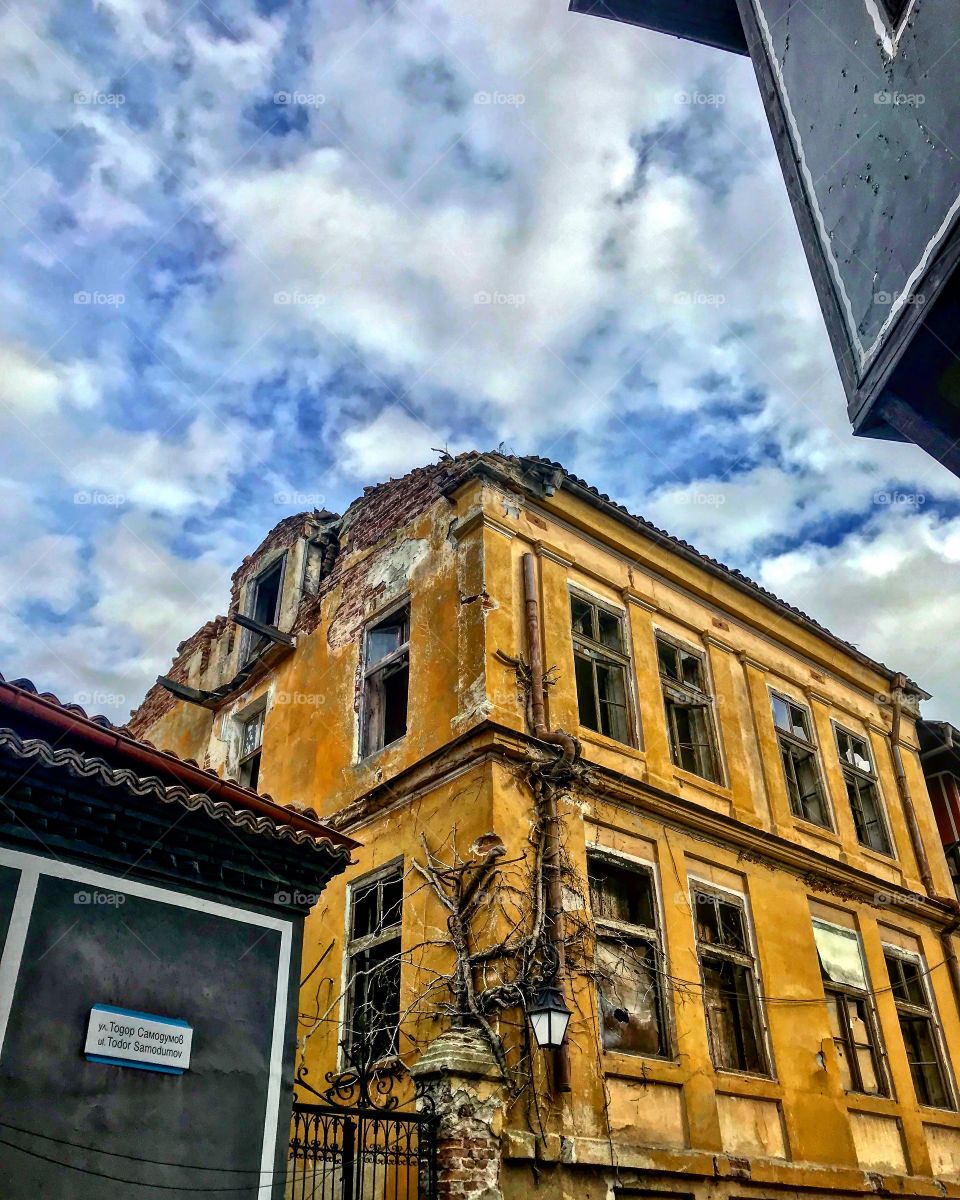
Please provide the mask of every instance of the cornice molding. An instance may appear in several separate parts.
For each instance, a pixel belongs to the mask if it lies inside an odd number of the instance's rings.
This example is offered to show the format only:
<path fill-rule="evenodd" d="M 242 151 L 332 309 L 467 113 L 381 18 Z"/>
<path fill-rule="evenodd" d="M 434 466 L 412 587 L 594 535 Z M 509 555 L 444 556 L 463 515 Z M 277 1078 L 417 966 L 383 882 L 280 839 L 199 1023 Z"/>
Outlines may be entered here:
<path fill-rule="evenodd" d="M 939 904 L 887 879 L 840 861 L 834 853 L 820 852 L 763 829 L 750 826 L 649 783 L 640 782 L 585 756 L 591 782 L 577 789 L 604 802 L 618 805 L 703 839 L 714 842 L 742 857 L 789 873 L 832 894 L 848 895 L 890 913 L 892 897 L 905 915 L 943 926 L 952 919 L 947 896 Z M 324 823 L 343 833 L 354 832 L 389 811 L 396 810 L 432 789 L 478 765 L 528 760 L 531 748 L 546 749 L 534 737 L 487 720 L 400 775 L 384 782 L 337 813 L 320 817 Z M 884 905 L 876 905 L 877 894 L 884 896 Z"/>

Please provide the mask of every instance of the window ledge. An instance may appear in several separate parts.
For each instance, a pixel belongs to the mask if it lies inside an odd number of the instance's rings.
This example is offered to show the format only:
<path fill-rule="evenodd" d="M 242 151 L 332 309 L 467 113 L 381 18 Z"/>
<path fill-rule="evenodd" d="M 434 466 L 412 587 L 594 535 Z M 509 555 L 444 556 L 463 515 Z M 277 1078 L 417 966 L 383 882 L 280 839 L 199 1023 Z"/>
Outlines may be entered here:
<path fill-rule="evenodd" d="M 687 784 L 708 792 L 731 803 L 733 802 L 732 790 L 725 785 L 718 784 L 686 770 L 674 767 L 673 778 L 679 785 L 683 786 Z"/>
<path fill-rule="evenodd" d="M 581 742 L 593 745 L 608 750 L 624 754 L 640 761 L 646 762 L 646 754 L 644 750 L 628 743 L 622 742 L 591 729 L 579 726 L 576 735 Z"/>
<path fill-rule="evenodd" d="M 406 743 L 407 735 L 403 736 L 374 751 L 354 761 L 353 766 L 354 770 L 361 771 L 372 766 L 378 765 L 386 754 L 401 747 Z"/>
<path fill-rule="evenodd" d="M 603 1051 L 602 1072 L 606 1076 L 641 1082 L 660 1082 L 682 1086 L 687 1074 L 677 1060 L 628 1054 L 616 1051 Z"/>
<path fill-rule="evenodd" d="M 778 1100 L 783 1098 L 783 1086 L 777 1078 L 717 1069 L 714 1089 L 717 1094 L 748 1096 Z"/>
<path fill-rule="evenodd" d="M 898 1112 L 901 1106 L 893 1096 L 875 1096 L 852 1092 L 845 1092 L 844 1097 L 848 1111 L 887 1115 Z"/>
<path fill-rule="evenodd" d="M 847 846 L 847 856 L 861 854 L 878 863 L 895 870 L 903 877 L 903 869 L 898 859 L 892 854 L 886 854 L 874 850 L 857 841 L 853 846 Z"/>
<path fill-rule="evenodd" d="M 843 842 L 840 836 L 831 830 L 812 822 L 805 821 L 800 818 L 792 817 L 791 827 L 797 831 L 830 843 L 838 847 L 843 847 Z"/>

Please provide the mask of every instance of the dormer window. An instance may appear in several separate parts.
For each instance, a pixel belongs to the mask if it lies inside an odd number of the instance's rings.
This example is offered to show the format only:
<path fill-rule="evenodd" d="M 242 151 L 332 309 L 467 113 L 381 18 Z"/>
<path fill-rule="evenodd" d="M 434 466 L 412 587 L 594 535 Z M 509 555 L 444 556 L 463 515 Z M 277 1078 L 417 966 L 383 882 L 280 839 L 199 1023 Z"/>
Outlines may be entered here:
<path fill-rule="evenodd" d="M 249 586 L 247 609 L 247 615 L 261 625 L 275 627 L 279 619 L 285 561 L 285 556 L 281 555 L 263 571 L 255 577 Z M 249 631 L 244 659 L 249 660 L 270 644 L 268 639 L 251 631 Z"/>

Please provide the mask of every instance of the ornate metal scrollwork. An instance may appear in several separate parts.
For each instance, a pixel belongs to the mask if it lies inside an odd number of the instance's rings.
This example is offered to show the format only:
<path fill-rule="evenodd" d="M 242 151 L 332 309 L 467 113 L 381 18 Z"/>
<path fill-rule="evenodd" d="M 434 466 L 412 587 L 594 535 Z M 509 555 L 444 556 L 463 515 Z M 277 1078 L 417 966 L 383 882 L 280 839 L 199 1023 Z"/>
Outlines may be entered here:
<path fill-rule="evenodd" d="M 374 1043 L 359 1031 L 351 1041 L 341 1043 L 343 1069 L 325 1072 L 324 1077 L 327 1087 L 320 1090 L 309 1081 L 309 1069 L 304 1062 L 296 1071 L 295 1085 L 317 1097 L 325 1104 L 337 1107 L 375 1111 L 387 1113 L 395 1111 L 400 1107 L 400 1098 L 394 1094 L 395 1085 L 407 1069 L 397 1056 L 374 1058 Z M 416 1085 L 414 1094 L 419 1112 L 432 1113 L 434 1109 L 433 1099 Z"/>

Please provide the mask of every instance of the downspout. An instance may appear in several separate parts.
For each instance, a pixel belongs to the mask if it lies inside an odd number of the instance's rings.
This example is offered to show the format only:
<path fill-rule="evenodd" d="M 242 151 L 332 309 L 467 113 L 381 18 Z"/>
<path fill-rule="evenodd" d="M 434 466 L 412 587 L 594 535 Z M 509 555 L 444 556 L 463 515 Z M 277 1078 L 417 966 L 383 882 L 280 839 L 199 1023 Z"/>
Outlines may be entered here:
<path fill-rule="evenodd" d="M 535 557 L 531 552 L 523 555 L 523 572 L 527 643 L 531 682 L 531 703 L 534 735 L 541 741 L 561 747 L 562 754 L 557 766 L 571 766 L 580 750 L 576 739 L 561 731 L 550 731 L 546 724 L 544 689 L 544 674 Z M 546 901 L 546 921 L 552 947 L 556 956 L 557 984 L 562 987 L 566 972 L 564 940 L 559 827 L 560 819 L 554 787 L 548 785 L 543 792 L 545 897 Z M 565 1042 L 553 1052 L 555 1088 L 560 1092 L 571 1091 L 568 1048 Z"/>
<path fill-rule="evenodd" d="M 903 673 L 894 677 L 892 693 L 892 716 L 891 739 L 895 773 L 899 796 L 906 816 L 909 834 L 923 885 L 928 896 L 937 899 L 936 887 L 933 880 L 928 856 L 923 841 L 905 770 L 900 737 L 901 729 L 903 692 L 908 683 Z M 960 905 L 953 899 L 949 901 L 955 915 L 950 923 L 941 930 L 940 938 L 944 959 L 947 965 L 957 1006 L 960 1011 L 960 966 L 953 942 L 953 933 L 960 925 Z"/>

